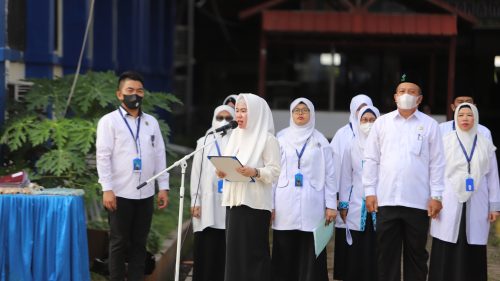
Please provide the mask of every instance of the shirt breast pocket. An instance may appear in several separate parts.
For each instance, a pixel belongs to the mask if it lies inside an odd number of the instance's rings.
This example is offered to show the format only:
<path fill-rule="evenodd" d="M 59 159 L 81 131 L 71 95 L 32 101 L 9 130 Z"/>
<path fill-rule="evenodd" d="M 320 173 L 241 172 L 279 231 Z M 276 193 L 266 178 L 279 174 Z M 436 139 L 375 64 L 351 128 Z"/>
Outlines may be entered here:
<path fill-rule="evenodd" d="M 420 156 L 421 155 L 425 140 L 425 136 L 421 134 L 417 134 L 410 142 L 411 150 L 412 153 L 418 156 Z"/>

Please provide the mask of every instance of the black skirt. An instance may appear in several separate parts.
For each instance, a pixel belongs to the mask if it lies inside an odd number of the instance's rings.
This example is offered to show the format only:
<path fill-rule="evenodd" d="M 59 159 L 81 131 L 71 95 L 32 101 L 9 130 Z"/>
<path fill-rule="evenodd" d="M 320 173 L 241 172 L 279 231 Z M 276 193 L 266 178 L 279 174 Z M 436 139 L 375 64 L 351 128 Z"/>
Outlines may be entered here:
<path fill-rule="evenodd" d="M 458 281 L 487 281 L 487 252 L 486 245 L 472 245 L 468 244 L 466 236 L 466 203 L 464 203 L 462 213 L 458 238 L 457 243 L 449 243 L 433 237 L 428 281 L 445 281 L 449 280 Z"/>
<path fill-rule="evenodd" d="M 246 206 L 239 206 L 226 209 L 226 254 L 225 281 L 267 281 L 271 280 L 271 262 L 269 244 L 269 231 L 271 211 L 254 209 Z"/>
<path fill-rule="evenodd" d="M 334 280 L 344 280 L 345 276 L 346 268 L 346 249 L 348 245 L 346 242 L 346 237 L 345 228 L 336 228 L 334 233 L 335 237 L 334 251 L 334 255 L 333 274 Z"/>
<path fill-rule="evenodd" d="M 351 230 L 351 234 L 353 243 L 352 245 L 346 245 L 345 268 L 344 276 L 343 280 L 348 281 L 377 281 L 377 266 L 376 243 L 376 235 L 373 224 L 372 217 L 369 213 L 366 218 L 366 222 L 365 231 L 357 231 Z"/>
<path fill-rule="evenodd" d="M 193 277 L 193 281 L 224 281 L 226 242 L 225 239 L 225 229 L 220 229 L 210 228 L 209 227 L 201 231 L 194 233 L 194 256 Z"/>
<path fill-rule="evenodd" d="M 273 237 L 272 267 L 273 275 L 273 281 L 328 281 L 327 260 L 326 250 L 325 248 L 316 259 L 315 253 L 313 232 L 308 232 L 296 230 L 285 231 L 273 230 Z"/>

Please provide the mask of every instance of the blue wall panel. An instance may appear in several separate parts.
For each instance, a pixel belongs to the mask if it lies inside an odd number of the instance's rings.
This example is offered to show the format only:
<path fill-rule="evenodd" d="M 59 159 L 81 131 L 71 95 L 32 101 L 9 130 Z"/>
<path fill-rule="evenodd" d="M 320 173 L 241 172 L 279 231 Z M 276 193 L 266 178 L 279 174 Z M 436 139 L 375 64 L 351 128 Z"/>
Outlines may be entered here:
<path fill-rule="evenodd" d="M 83 0 L 64 0 L 63 9 L 63 52 L 62 65 L 64 74 L 73 74 L 75 73 L 84 37 L 88 14 L 89 9 L 88 5 L 88 1 Z M 80 73 L 86 72 L 89 64 L 87 57 L 87 48 L 83 58 Z"/>
<path fill-rule="evenodd" d="M 55 17 L 55 0 L 27 0 L 27 24 L 26 28 L 27 36 L 27 42 L 25 55 L 26 71 L 26 77 L 52 77 L 52 64 L 58 63 L 58 57 L 54 55 Z"/>
<path fill-rule="evenodd" d="M 105 71 L 111 69 L 116 69 L 113 60 L 113 0 L 101 0 L 95 2 L 94 13 L 94 31 L 93 29 L 94 39 L 92 68 L 97 71 Z"/>

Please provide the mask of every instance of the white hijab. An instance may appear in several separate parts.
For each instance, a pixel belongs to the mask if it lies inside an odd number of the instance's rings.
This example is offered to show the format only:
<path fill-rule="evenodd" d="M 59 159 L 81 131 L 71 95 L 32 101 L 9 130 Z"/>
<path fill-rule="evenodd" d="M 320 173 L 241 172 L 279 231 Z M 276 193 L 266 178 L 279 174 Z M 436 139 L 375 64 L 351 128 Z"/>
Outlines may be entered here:
<path fill-rule="evenodd" d="M 361 152 L 365 151 L 364 150 L 365 143 L 368 136 L 369 135 L 365 135 L 359 128 L 360 123 L 361 125 L 361 119 L 364 114 L 368 111 L 372 111 L 375 115 L 376 118 L 380 117 L 380 113 L 378 109 L 376 107 L 372 106 L 364 106 L 359 110 L 359 115 L 357 119 L 357 126 L 356 136 L 357 142 Z"/>
<path fill-rule="evenodd" d="M 234 110 L 231 106 L 225 105 L 221 105 L 217 107 L 216 107 L 214 111 L 213 117 L 212 119 L 211 128 L 207 130 L 206 134 L 218 128 L 227 124 L 228 122 L 224 120 L 222 121 L 218 121 L 217 122 L 216 117 L 220 112 L 225 111 L 227 111 L 233 118 L 234 120 L 235 116 L 235 112 Z M 231 133 L 231 130 L 229 130 L 228 135 Z"/>
<path fill-rule="evenodd" d="M 349 121 L 352 127 L 351 126 L 353 134 L 357 134 L 358 130 L 357 126 L 358 126 L 357 118 L 356 113 L 357 109 L 363 104 L 367 105 L 368 106 L 373 106 L 373 104 L 371 98 L 366 95 L 362 94 L 360 94 L 355 96 L 351 99 L 350 106 L 350 114 Z"/>
<path fill-rule="evenodd" d="M 473 104 L 467 103 L 462 103 L 455 109 L 454 118 L 456 126 L 456 131 L 449 132 L 444 138 L 444 142 L 446 161 L 446 165 L 445 176 L 451 187 L 455 191 L 460 203 L 466 202 L 480 186 L 480 182 L 483 176 L 487 174 L 490 164 L 490 156 L 496 149 L 491 142 L 477 132 L 479 117 L 478 110 Z M 469 106 L 473 112 L 474 118 L 474 123 L 472 128 L 468 131 L 463 131 L 460 127 L 458 121 L 458 113 L 463 106 Z M 468 175 L 467 161 L 460 145 L 459 138 L 463 145 L 468 155 L 470 155 L 474 140 L 477 135 L 477 141 L 474 153 L 471 162 L 471 171 L 470 175 L 474 181 L 474 192 L 466 191 L 465 182 Z"/>
<path fill-rule="evenodd" d="M 252 167 L 256 167 L 260 160 L 267 141 L 268 134 L 274 135 L 274 125 L 271 111 L 266 101 L 257 95 L 244 93 L 238 96 L 236 100 L 237 103 L 243 102 L 246 103 L 247 109 L 247 124 L 245 129 L 236 128 L 231 135 L 227 146 L 223 155 L 236 156 L 242 164 Z"/>
<path fill-rule="evenodd" d="M 280 134 L 284 136 L 286 141 L 293 147 L 298 150 L 300 150 L 304 144 L 313 134 L 315 130 L 315 111 L 314 106 L 311 101 L 305 98 L 298 98 L 291 103 L 290 108 L 290 126 L 282 131 Z M 308 123 L 300 126 L 296 124 L 293 120 L 293 110 L 299 103 L 304 103 L 310 111 L 310 118 Z"/>
<path fill-rule="evenodd" d="M 216 117 L 220 112 L 225 111 L 227 111 L 233 118 L 234 120 L 235 116 L 235 112 L 233 107 L 226 105 L 221 105 L 215 108 L 213 117 L 212 122 L 212 127 L 209 129 L 212 130 L 217 129 L 218 127 L 226 125 L 228 122 L 224 120 L 222 121 L 218 121 L 217 122 Z"/>
<path fill-rule="evenodd" d="M 238 96 L 233 94 L 234 95 L 230 95 L 225 98 L 222 104 L 225 105 L 226 105 L 226 103 L 229 99 L 233 98 L 236 102 Z"/>

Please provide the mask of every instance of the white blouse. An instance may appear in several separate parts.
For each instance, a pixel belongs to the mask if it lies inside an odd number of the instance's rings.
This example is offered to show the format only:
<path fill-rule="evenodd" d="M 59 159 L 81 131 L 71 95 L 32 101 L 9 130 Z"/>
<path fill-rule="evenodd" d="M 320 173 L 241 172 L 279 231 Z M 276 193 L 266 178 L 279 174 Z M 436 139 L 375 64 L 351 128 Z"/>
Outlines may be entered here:
<path fill-rule="evenodd" d="M 281 148 L 281 164 L 282 168 L 279 179 L 274 188 L 274 202 L 275 216 L 273 224 L 273 229 L 280 230 L 291 230 L 312 231 L 325 218 L 325 208 L 336 209 L 336 190 L 332 154 L 331 149 L 325 137 L 320 132 L 315 131 L 307 143 L 300 161 L 300 172 L 303 178 L 303 185 L 299 187 L 295 185 L 295 175 L 299 172 L 298 167 L 298 156 L 296 150 L 282 137 L 278 137 Z M 318 171 L 322 168 L 324 172 Z"/>
<path fill-rule="evenodd" d="M 479 245 L 487 245 L 490 224 L 488 217 L 490 211 L 500 211 L 500 188 L 497 161 L 495 152 L 490 152 L 489 166 L 485 175 L 481 178 L 479 186 L 466 203 L 466 233 L 468 244 Z M 463 203 L 460 203 L 456 194 L 453 188 L 453 184 L 447 176 L 445 179 L 445 189 L 443 193 L 443 208 L 440 212 L 437 218 L 432 220 L 430 232 L 431 236 L 450 243 L 456 243 L 458 238 L 459 229 L 463 208 Z M 453 142 L 457 140 L 454 133 L 446 135 L 443 140 L 446 148 L 453 147 Z M 480 134 L 478 137 L 478 148 L 492 145 L 490 140 Z M 464 180 L 467 173 L 467 165 L 464 160 L 464 165 L 457 169 L 452 172 L 464 174 Z M 463 157 L 461 150 L 460 152 L 447 150 L 446 157 L 448 158 L 458 156 Z"/>
<path fill-rule="evenodd" d="M 190 190 L 191 198 L 191 206 L 201 206 L 201 217 L 197 218 L 193 217 L 193 232 L 201 231 L 207 227 L 219 229 L 225 229 L 225 207 L 222 206 L 222 190 L 218 189 L 219 180 L 216 176 L 214 167 L 207 158 L 207 156 L 218 155 L 217 146 L 213 143 L 205 148 L 202 152 L 195 154 L 193 161 L 191 172 Z M 213 134 L 209 136 L 198 139 L 196 149 L 198 149 L 215 138 Z M 227 136 L 222 139 L 217 141 L 220 150 L 223 151 L 228 138 Z"/>
<path fill-rule="evenodd" d="M 346 147 L 350 145 L 353 141 L 355 137 L 351 123 L 348 123 L 337 131 L 330 144 L 332 149 L 333 157 L 333 169 L 336 171 L 341 171 L 342 167 L 344 154 Z M 337 228 L 345 228 L 344 223 L 339 214 L 336 219 L 335 226 Z M 336 186 L 336 190 L 340 191 L 340 172 L 337 172 L 335 178 Z"/>
<path fill-rule="evenodd" d="M 365 191 L 362 184 L 363 154 L 362 150 L 357 144 L 357 142 L 353 142 L 346 147 L 341 170 L 340 180 L 339 201 L 341 206 L 348 206 L 348 211 L 346 221 L 350 230 L 363 231 L 365 230 L 365 224 L 367 216 L 370 215 L 374 218 L 374 214 L 368 213 L 366 208 L 365 199 Z"/>
<path fill-rule="evenodd" d="M 266 143 L 262 155 L 256 168 L 259 169 L 260 177 L 254 182 L 234 182 L 224 181 L 222 205 L 230 207 L 245 205 L 251 208 L 272 211 L 272 184 L 278 177 L 280 173 L 280 149 L 278 141 L 272 134 L 268 133 Z"/>

